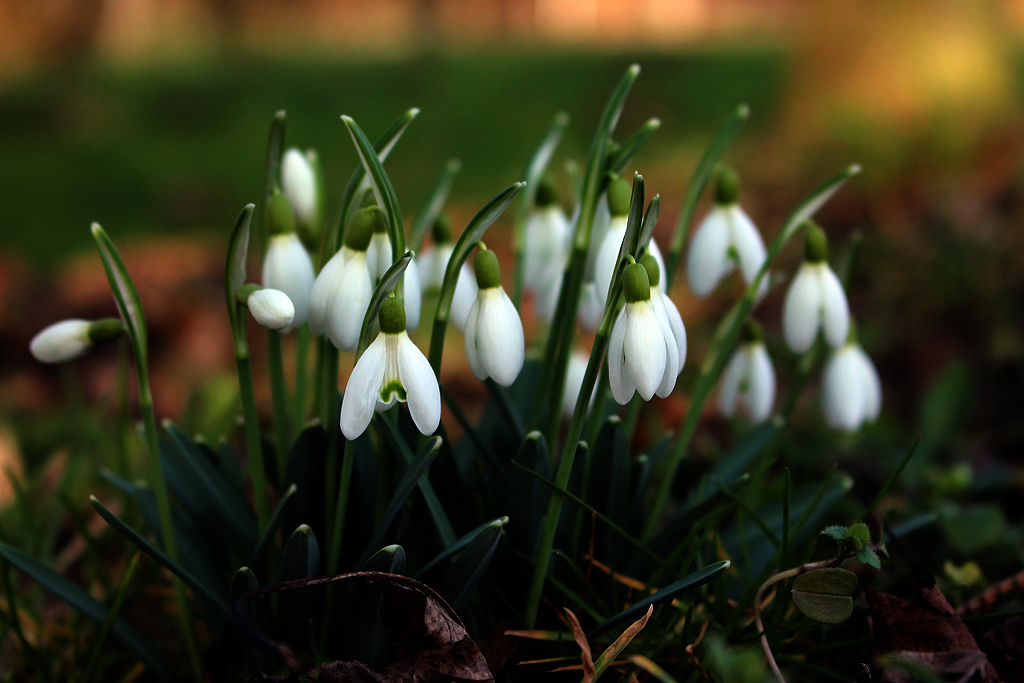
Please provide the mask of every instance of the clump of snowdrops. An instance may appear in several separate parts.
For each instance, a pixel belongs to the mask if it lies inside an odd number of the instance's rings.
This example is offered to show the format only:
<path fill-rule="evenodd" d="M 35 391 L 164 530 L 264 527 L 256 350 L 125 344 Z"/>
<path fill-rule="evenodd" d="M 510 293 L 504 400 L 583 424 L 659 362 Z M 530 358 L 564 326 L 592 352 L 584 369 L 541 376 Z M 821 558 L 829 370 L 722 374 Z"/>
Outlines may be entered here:
<path fill-rule="evenodd" d="M 653 238 L 661 201 L 630 161 L 661 124 L 654 118 L 616 143 L 615 126 L 640 67 L 633 65 L 614 90 L 599 122 L 584 170 L 568 174 L 571 202 L 560 199 L 550 162 L 569 121 L 560 113 L 527 162 L 521 181 L 499 191 L 456 236 L 443 208 L 461 164 L 448 162 L 409 225 L 383 165 L 419 112 L 409 109 L 372 144 L 355 121 L 343 115 L 339 130 L 350 136 L 361 161 L 330 214 L 316 152 L 284 147 L 285 114 L 277 113 L 271 127 L 265 187 L 258 204 L 244 207 L 230 234 L 224 281 L 242 406 L 242 438 L 215 445 L 167 421 L 158 429 L 148 383 L 145 309 L 111 238 L 98 224 L 91 226 L 119 313 L 117 319 L 59 321 L 32 339 L 31 352 L 42 362 L 72 361 L 97 345 L 126 335 L 134 358 L 149 470 L 133 481 L 123 472 L 104 475 L 140 512 L 146 528 L 134 528 L 95 496 L 94 509 L 140 552 L 169 570 L 174 603 L 163 606 L 181 624 L 179 647 L 152 644 L 120 615 L 137 559 L 101 602 L 11 545 L 0 548 L 5 558 L 102 626 L 95 653 L 109 637 L 158 679 L 177 680 L 184 670 L 169 657 L 182 651 L 198 681 L 215 656 L 219 672 L 309 673 L 320 662 L 358 660 L 378 670 L 407 661 L 396 635 L 382 628 L 377 612 L 396 609 L 387 587 L 402 586 L 443 603 L 487 655 L 482 675 L 527 680 L 556 667 L 576 668 L 590 681 L 610 670 L 656 680 L 763 680 L 767 665 L 783 679 L 769 641 L 788 643 L 812 622 L 840 623 L 857 580 L 838 564 L 856 560 L 878 567 L 881 541 L 861 524 L 829 533 L 847 548 L 829 561 L 804 562 L 829 511 L 851 488 L 843 475 L 792 488 L 788 470 L 768 483 L 767 462 L 806 382 L 822 362 L 821 403 L 828 426 L 849 433 L 879 416 L 882 384 L 856 337 L 842 280 L 830 266 L 828 239 L 811 217 L 860 168 L 851 165 L 806 197 L 767 245 L 742 206 L 739 177 L 719 161 L 750 112 L 742 105 L 731 113 L 694 173 L 665 252 Z M 742 293 L 718 325 L 704 358 L 688 356 L 686 325 L 670 295 L 684 260 L 687 285 L 699 298 L 737 280 Z M 738 440 L 702 472 L 688 466 L 687 454 L 706 406 L 736 420 Z M 781 325 L 793 377 L 781 402 L 758 306 L 787 278 Z M 687 413 L 640 454 L 631 445 L 646 402 L 674 394 L 688 397 Z M 446 353 L 461 353 L 490 398 L 482 412 L 460 404 L 442 382 Z M 266 329 L 272 400 L 268 420 L 261 421 L 251 374 L 248 315 Z M 486 230 L 509 210 L 515 261 L 503 265 L 485 243 Z M 776 610 L 765 630 L 761 612 L 766 588 L 822 571 Z M 789 276 L 772 271 L 785 246 L 802 240 L 803 264 Z M 711 188 L 711 210 L 691 232 L 698 201 Z M 752 508 L 744 491 L 751 483 L 774 493 Z M 541 320 L 536 338 L 524 338 L 523 310 Z M 260 278 L 249 278 L 251 247 L 261 256 Z M 677 380 L 685 367 L 699 367 L 686 387 Z M 352 367 L 345 387 L 337 383 L 342 362 Z M 805 654 L 780 660 L 783 667 L 803 665 Z M 595 660 L 589 648 L 616 640 Z"/>

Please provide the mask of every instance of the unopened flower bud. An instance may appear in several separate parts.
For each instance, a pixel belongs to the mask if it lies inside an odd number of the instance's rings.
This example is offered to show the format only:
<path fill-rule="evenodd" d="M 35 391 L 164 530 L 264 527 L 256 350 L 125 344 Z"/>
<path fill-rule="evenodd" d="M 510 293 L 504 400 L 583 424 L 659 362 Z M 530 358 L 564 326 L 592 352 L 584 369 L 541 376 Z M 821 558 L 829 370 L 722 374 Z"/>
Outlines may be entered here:
<path fill-rule="evenodd" d="M 295 232 L 296 220 L 291 203 L 286 195 L 282 193 L 280 189 L 276 188 L 268 199 L 267 210 L 268 231 L 272 235 L 286 234 Z"/>
<path fill-rule="evenodd" d="M 500 269 L 497 258 L 493 251 L 484 249 L 477 254 L 474 261 L 474 267 L 478 288 L 482 290 L 501 286 Z"/>
<path fill-rule="evenodd" d="M 726 206 L 736 203 L 738 198 L 739 182 L 737 173 L 730 167 L 723 165 L 718 168 L 715 186 L 715 204 Z"/>
<path fill-rule="evenodd" d="M 267 329 L 280 330 L 286 328 L 292 323 L 295 315 L 295 309 L 291 299 L 284 293 L 279 290 L 263 288 L 254 292 L 247 297 L 246 303 L 255 320 Z"/>
<path fill-rule="evenodd" d="M 610 212 L 612 217 L 628 215 L 632 190 L 630 185 L 627 181 L 620 177 L 616 176 L 610 181 L 607 192 Z"/>
<path fill-rule="evenodd" d="M 623 293 L 627 303 L 635 303 L 641 301 L 645 301 L 650 299 L 650 283 L 647 271 L 642 264 L 633 263 L 626 266 L 622 276 Z"/>
<path fill-rule="evenodd" d="M 90 321 L 79 319 L 69 319 L 52 324 L 38 333 L 30 342 L 30 351 L 37 360 L 48 363 L 67 362 L 81 357 L 95 344 L 115 339 L 121 336 L 125 330 L 121 319 L 111 318 L 97 321 Z"/>

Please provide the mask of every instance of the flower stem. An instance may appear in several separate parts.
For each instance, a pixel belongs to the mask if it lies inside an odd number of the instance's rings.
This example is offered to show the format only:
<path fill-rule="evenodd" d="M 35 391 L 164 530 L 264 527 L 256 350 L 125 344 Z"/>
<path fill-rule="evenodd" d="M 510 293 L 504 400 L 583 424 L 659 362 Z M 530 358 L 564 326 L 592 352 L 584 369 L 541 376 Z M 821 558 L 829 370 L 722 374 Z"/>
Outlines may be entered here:
<path fill-rule="evenodd" d="M 292 405 L 291 423 L 296 430 L 301 430 L 302 426 L 306 421 L 307 394 L 309 387 L 308 368 L 307 368 L 311 336 L 308 326 L 303 324 L 299 329 L 297 337 L 295 395 Z"/>
<path fill-rule="evenodd" d="M 236 357 L 244 422 L 244 426 L 253 492 L 253 497 L 260 533 L 266 528 L 269 520 L 269 510 L 263 453 L 253 386 L 250 361 L 248 353 L 238 354 L 236 349 Z"/>
<path fill-rule="evenodd" d="M 342 461 L 341 478 L 336 498 L 337 502 L 330 536 L 329 553 L 327 560 L 328 574 L 335 574 L 338 570 L 343 533 L 347 510 L 347 505 L 353 470 L 355 454 L 354 441 L 346 440 Z"/>
<path fill-rule="evenodd" d="M 279 331 L 268 329 L 267 334 L 268 362 L 270 374 L 272 402 L 274 420 L 274 440 L 277 453 L 278 481 L 283 484 L 288 456 L 289 434 L 288 399 L 284 373 L 281 343 L 281 335 Z"/>

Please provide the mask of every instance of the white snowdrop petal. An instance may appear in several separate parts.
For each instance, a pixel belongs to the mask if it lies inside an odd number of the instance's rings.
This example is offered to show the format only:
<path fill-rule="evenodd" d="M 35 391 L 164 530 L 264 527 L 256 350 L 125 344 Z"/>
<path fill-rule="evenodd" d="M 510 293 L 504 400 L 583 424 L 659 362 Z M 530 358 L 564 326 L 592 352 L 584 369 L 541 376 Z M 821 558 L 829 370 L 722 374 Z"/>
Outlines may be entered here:
<path fill-rule="evenodd" d="M 293 303 L 287 295 L 279 290 L 265 288 L 256 291 L 247 298 L 247 305 L 254 319 L 267 329 L 281 330 L 291 325 L 295 315 L 295 309 Z"/>
<path fill-rule="evenodd" d="M 818 277 L 812 265 L 805 262 L 798 271 L 787 294 L 783 307 L 783 322 L 784 336 L 789 347 L 796 353 L 802 353 L 808 350 L 815 340 L 821 320 L 821 294 Z"/>
<path fill-rule="evenodd" d="M 652 289 L 652 300 L 657 292 L 661 303 L 675 343 L 677 352 L 677 361 L 676 376 L 680 373 L 685 364 L 687 349 L 687 338 L 684 324 L 677 308 L 668 296 L 664 293 L 660 286 Z"/>
<path fill-rule="evenodd" d="M 386 362 L 386 337 L 382 332 L 361 355 L 349 378 L 343 398 L 340 420 L 341 429 L 346 439 L 353 440 L 363 433 L 369 424 L 379 400 L 379 395 Z"/>
<path fill-rule="evenodd" d="M 481 290 L 477 297 L 480 302 L 479 315 L 476 328 L 477 348 L 485 371 L 494 381 L 503 386 L 511 386 L 521 370 L 524 362 L 524 333 L 521 321 L 514 305 L 501 287 Z"/>
<path fill-rule="evenodd" d="M 327 330 L 330 340 L 337 348 L 348 351 L 356 350 L 364 316 L 372 296 L 373 288 L 365 262 L 365 253 L 357 252 L 345 263 L 338 286 L 338 292 L 333 301 L 327 320 Z"/>
<path fill-rule="evenodd" d="M 882 401 L 882 390 L 880 378 L 876 369 L 869 357 L 860 346 L 856 346 L 856 351 L 862 363 L 864 401 L 865 399 L 864 416 L 864 422 L 872 422 L 879 417 Z"/>
<path fill-rule="evenodd" d="M 569 223 L 562 210 L 557 204 L 534 211 L 528 219 L 524 231 L 523 274 L 524 288 L 532 290 L 538 285 L 541 274 L 553 264 L 557 264 L 557 268 L 563 268 L 571 236 Z"/>
<path fill-rule="evenodd" d="M 314 171 L 306 156 L 298 148 L 289 148 L 283 156 L 281 163 L 281 180 L 283 192 L 288 199 L 297 218 L 304 223 L 310 223 L 315 219 L 317 204 L 317 185 Z"/>
<path fill-rule="evenodd" d="M 399 335 L 398 354 L 398 364 L 400 381 L 406 392 L 408 405 L 414 422 L 421 433 L 427 435 L 434 433 L 439 425 L 441 409 L 439 386 L 428 360 L 409 338 L 404 331 Z"/>
<path fill-rule="evenodd" d="M 600 323 L 604 307 L 599 300 L 597 292 L 597 287 L 594 282 L 585 282 L 582 289 L 577 317 L 579 322 L 584 329 L 591 332 L 595 331 Z"/>
<path fill-rule="evenodd" d="M 711 293 L 723 277 L 731 271 L 732 265 L 728 257 L 729 239 L 728 219 L 722 207 L 715 206 L 696 230 L 690 245 L 686 263 L 687 279 L 691 290 L 695 296 L 702 298 Z"/>
<path fill-rule="evenodd" d="M 848 346 L 839 350 L 829 359 L 823 375 L 824 409 L 826 420 L 830 426 L 847 431 L 855 431 L 863 421 L 864 412 L 862 367 L 852 348 Z"/>
<path fill-rule="evenodd" d="M 748 215 L 737 205 L 731 205 L 730 212 L 732 234 L 731 241 L 736 253 L 744 280 L 749 287 L 765 262 L 767 252 L 761 235 Z M 768 277 L 762 280 L 761 290 L 767 289 Z"/>
<path fill-rule="evenodd" d="M 607 199 L 607 193 L 602 193 L 596 208 L 592 225 L 591 236 L 584 273 L 584 281 L 589 282 L 594 281 L 598 251 L 603 244 L 607 232 L 611 224 L 612 219 Z M 578 206 L 570 225 L 574 229 L 579 217 L 579 209 Z"/>
<path fill-rule="evenodd" d="M 552 263 L 539 277 L 535 293 L 534 306 L 537 317 L 541 320 L 548 322 L 552 320 L 562 286 L 564 265 Z"/>
<path fill-rule="evenodd" d="M 36 334 L 30 342 L 29 349 L 33 356 L 41 362 L 54 363 L 70 361 L 79 358 L 92 346 L 87 333 L 92 322 L 82 319 L 68 319 L 50 325 Z"/>
<path fill-rule="evenodd" d="M 478 337 L 477 333 L 481 304 L 479 298 L 477 298 L 472 305 L 468 313 L 464 337 L 464 343 L 468 364 L 474 376 L 481 381 L 487 378 L 487 374 L 486 370 L 481 359 L 477 341 Z"/>
<path fill-rule="evenodd" d="M 334 299 L 338 293 L 345 261 L 349 252 L 344 247 L 334 255 L 322 269 L 315 281 L 311 290 L 307 312 L 310 329 L 313 334 L 318 336 L 323 334 L 326 330 L 329 313 Z"/>
<path fill-rule="evenodd" d="M 418 266 L 414 258 L 409 263 L 403 275 L 404 295 L 404 304 L 406 315 L 406 330 L 411 331 L 416 330 L 420 318 L 422 302 L 422 285 Z"/>
<path fill-rule="evenodd" d="M 772 363 L 764 343 L 753 343 L 747 345 L 749 357 L 749 367 L 747 397 L 746 401 L 751 421 L 755 423 L 762 423 L 770 416 L 774 403 L 776 391 L 776 377 Z"/>
<path fill-rule="evenodd" d="M 624 371 L 624 347 L 626 319 L 625 308 L 616 317 L 612 330 L 607 351 L 607 359 L 610 388 L 614 399 L 621 405 L 627 404 L 635 392 L 635 387 L 628 376 Z"/>
<path fill-rule="evenodd" d="M 387 233 L 374 233 L 367 248 L 367 262 L 372 282 L 375 283 L 379 280 L 392 264 L 392 251 L 389 237 Z"/>
<path fill-rule="evenodd" d="M 826 263 L 821 263 L 818 274 L 820 284 L 823 327 L 826 340 L 833 349 L 841 348 L 846 342 L 849 330 L 849 310 L 847 300 L 841 283 L 833 271 Z"/>
<path fill-rule="evenodd" d="M 666 265 L 661 251 L 656 242 L 652 237 L 648 244 L 648 250 L 658 265 L 660 276 L 660 282 L 663 283 L 666 281 Z"/>
<path fill-rule="evenodd" d="M 626 305 L 627 317 L 623 344 L 626 372 L 645 401 L 649 401 L 662 383 L 665 372 L 667 359 L 667 349 L 658 318 L 649 300 Z"/>
<path fill-rule="evenodd" d="M 295 233 L 272 235 L 264 261 L 262 273 L 262 283 L 264 287 L 281 290 L 289 296 L 295 308 L 295 317 L 288 330 L 294 329 L 307 320 L 309 304 L 315 276 L 312 260 Z"/>
<path fill-rule="evenodd" d="M 724 416 L 729 417 L 735 414 L 741 387 L 746 375 L 748 364 L 748 355 L 746 351 L 747 346 L 740 346 L 731 357 L 723 372 L 719 390 L 718 402 L 719 410 Z"/>
<path fill-rule="evenodd" d="M 457 279 L 450 312 L 450 319 L 460 331 L 465 331 L 470 311 L 477 297 L 478 287 L 473 274 L 467 263 L 463 263 Z"/>
<path fill-rule="evenodd" d="M 568 362 L 562 405 L 562 412 L 564 417 L 571 418 L 574 412 L 582 387 L 590 355 L 574 350 L 571 355 Z M 590 398 L 591 405 L 593 401 L 593 391 Z"/>
<path fill-rule="evenodd" d="M 611 225 L 606 234 L 598 253 L 595 268 L 595 275 L 594 280 L 598 301 L 603 309 L 607 299 L 608 291 L 617 263 L 617 259 L 626 230 L 626 217 L 616 217 L 611 220 Z"/>

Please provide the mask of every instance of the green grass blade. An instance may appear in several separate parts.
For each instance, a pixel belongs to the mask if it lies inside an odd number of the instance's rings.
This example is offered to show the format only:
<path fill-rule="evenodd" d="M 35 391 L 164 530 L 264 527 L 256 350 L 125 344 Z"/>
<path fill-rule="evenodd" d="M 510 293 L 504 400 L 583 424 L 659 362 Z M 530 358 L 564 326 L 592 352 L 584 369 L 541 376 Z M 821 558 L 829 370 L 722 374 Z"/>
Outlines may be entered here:
<path fill-rule="evenodd" d="M 869 514 L 874 511 L 877 506 L 896 482 L 914 455 L 922 439 L 918 438 L 909 450 L 907 454 L 903 459 L 900 464 L 891 474 L 876 496 L 861 515 L 857 521 L 864 521 Z"/>
<path fill-rule="evenodd" d="M 132 344 L 136 358 L 136 365 L 145 364 L 147 355 L 147 333 L 139 294 L 117 249 L 107 234 L 98 223 L 92 223 L 91 230 L 97 245 L 102 263 L 110 284 L 112 293 Z"/>
<path fill-rule="evenodd" d="M 279 525 L 280 525 L 283 512 L 286 506 L 298 490 L 296 484 L 291 484 L 279 501 L 272 513 L 267 526 L 255 547 L 250 558 L 249 565 L 257 565 L 259 559 L 275 534 Z"/>
<path fill-rule="evenodd" d="M 349 131 L 379 206 L 384 214 L 395 260 L 405 252 L 405 236 L 403 218 L 396 195 L 378 154 L 356 122 L 350 117 L 342 115 L 342 119 Z"/>
<path fill-rule="evenodd" d="M 254 204 L 248 204 L 243 209 L 236 221 L 229 240 L 225 271 L 225 292 L 232 329 L 237 329 L 239 322 L 239 304 L 237 300 L 237 294 L 240 288 L 245 284 L 246 276 L 246 268 L 251 222 L 254 210 Z"/>
<path fill-rule="evenodd" d="M 264 254 L 269 240 L 266 213 L 267 203 L 275 187 L 279 182 L 281 156 L 284 149 L 286 114 L 285 110 L 278 110 L 273 117 L 268 140 L 264 189 L 264 193 L 259 202 L 257 230 L 260 254 Z"/>
<path fill-rule="evenodd" d="M 408 248 L 418 253 L 426 233 L 433 225 L 440 214 L 447 200 L 455 178 L 463 166 L 458 158 L 453 158 L 448 160 L 442 172 L 421 206 L 413 221 L 408 242 Z"/>
<path fill-rule="evenodd" d="M 642 600 L 597 626 L 587 633 L 587 638 L 591 640 L 604 633 L 619 624 L 628 621 L 634 621 L 642 616 L 647 610 L 650 605 L 656 605 L 668 601 L 681 594 L 704 585 L 726 571 L 732 564 L 728 561 L 720 561 L 697 571 L 671 584 Z"/>
<path fill-rule="evenodd" d="M 661 126 L 660 119 L 652 118 L 647 121 L 624 142 L 617 152 L 610 156 L 608 163 L 608 172 L 617 175 L 623 171 L 636 153 Z"/>
<path fill-rule="evenodd" d="M 59 597 L 88 618 L 100 624 L 106 621 L 108 614 L 107 608 L 101 603 L 64 577 L 49 567 L 21 551 L 8 545 L 0 544 L 0 552 L 6 560 Z M 166 663 L 147 640 L 126 622 L 119 618 L 114 621 L 111 632 L 115 639 L 142 662 L 161 680 L 173 683 L 177 680 Z"/>
<path fill-rule="evenodd" d="M 503 527 L 510 519 L 506 516 L 492 520 L 478 527 L 457 540 L 447 547 L 425 565 L 412 577 L 417 579 L 445 560 L 456 554 L 471 543 L 481 532 L 499 522 Z"/>
<path fill-rule="evenodd" d="M 438 593 L 442 595 L 453 609 L 458 613 L 463 608 L 485 572 L 502 536 L 502 530 L 507 518 L 501 518 L 490 523 L 486 528 L 479 532 L 455 561 L 437 588 Z"/>
<path fill-rule="evenodd" d="M 151 557 L 178 577 L 193 589 L 208 599 L 212 605 L 218 609 L 223 617 L 231 619 L 231 612 L 222 595 L 218 594 L 183 567 L 169 557 L 110 511 L 94 496 L 90 496 L 90 501 L 99 514 L 116 530 L 123 535 L 139 549 Z"/>

